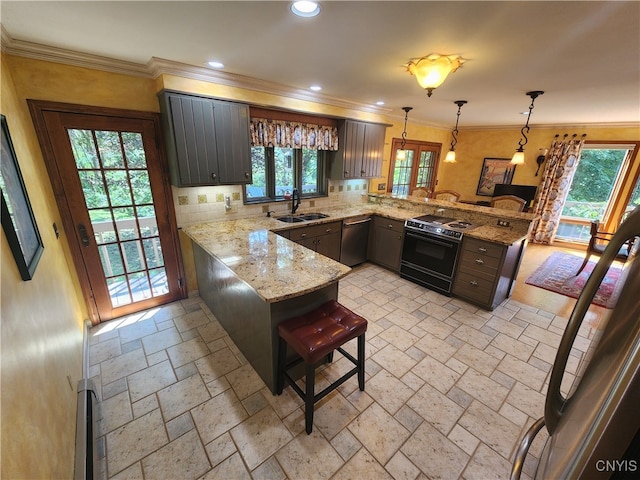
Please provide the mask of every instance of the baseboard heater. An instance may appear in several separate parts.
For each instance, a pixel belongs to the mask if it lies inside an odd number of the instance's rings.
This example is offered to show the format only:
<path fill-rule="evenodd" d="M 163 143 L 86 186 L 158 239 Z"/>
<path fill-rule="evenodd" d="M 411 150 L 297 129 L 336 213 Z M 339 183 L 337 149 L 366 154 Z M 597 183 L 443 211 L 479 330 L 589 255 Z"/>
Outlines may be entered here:
<path fill-rule="evenodd" d="M 83 379 L 78 382 L 77 391 L 76 443 L 75 450 L 75 457 L 74 480 L 89 480 L 98 479 L 97 452 L 97 444 L 96 439 L 98 414 L 97 410 L 98 406 L 97 396 L 95 392 L 95 384 L 89 379 Z"/>

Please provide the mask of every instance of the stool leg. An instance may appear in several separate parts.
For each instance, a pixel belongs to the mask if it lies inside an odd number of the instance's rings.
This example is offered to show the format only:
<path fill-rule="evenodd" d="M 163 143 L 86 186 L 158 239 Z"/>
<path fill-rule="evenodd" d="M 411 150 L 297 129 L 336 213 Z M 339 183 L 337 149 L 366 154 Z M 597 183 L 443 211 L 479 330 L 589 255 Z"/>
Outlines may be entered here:
<path fill-rule="evenodd" d="M 305 403 L 305 425 L 307 434 L 311 434 L 312 431 L 314 410 L 314 393 L 315 371 L 315 366 L 307 363 L 306 368 L 306 380 Z"/>
<path fill-rule="evenodd" d="M 360 392 L 365 390 L 364 382 L 365 384 L 365 335 L 364 333 L 357 338 L 357 344 L 358 356 L 357 360 L 358 374 L 358 381 Z"/>
<path fill-rule="evenodd" d="M 284 380 L 285 376 L 284 373 L 286 362 L 286 357 L 287 345 L 285 341 L 282 337 L 279 337 L 278 358 L 277 364 L 276 381 L 276 391 L 278 395 L 282 394 L 284 386 Z"/>

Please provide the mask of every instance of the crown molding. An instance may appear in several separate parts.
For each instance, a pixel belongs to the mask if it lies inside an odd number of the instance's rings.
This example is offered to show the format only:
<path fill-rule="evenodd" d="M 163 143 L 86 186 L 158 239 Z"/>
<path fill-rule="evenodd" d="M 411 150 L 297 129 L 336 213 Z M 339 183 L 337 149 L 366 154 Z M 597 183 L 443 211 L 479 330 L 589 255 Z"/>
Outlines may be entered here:
<path fill-rule="evenodd" d="M 142 64 L 35 43 L 13 39 L 0 23 L 1 51 L 6 54 L 80 67 L 100 70 L 112 73 L 155 79 L 164 74 L 239 88 L 305 101 L 311 102 L 368 113 L 386 115 L 392 112 L 391 108 L 364 104 L 299 89 L 285 85 L 236 74 L 214 70 L 208 68 L 190 65 L 156 57 L 152 57 L 147 64 Z"/>

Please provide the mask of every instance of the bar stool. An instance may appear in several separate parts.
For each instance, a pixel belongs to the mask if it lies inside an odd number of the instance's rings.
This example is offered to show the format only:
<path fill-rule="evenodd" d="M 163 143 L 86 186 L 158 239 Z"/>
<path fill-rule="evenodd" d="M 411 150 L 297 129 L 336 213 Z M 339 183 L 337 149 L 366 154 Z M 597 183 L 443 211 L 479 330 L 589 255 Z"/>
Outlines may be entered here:
<path fill-rule="evenodd" d="M 312 311 L 283 321 L 278 325 L 279 341 L 277 383 L 277 394 L 280 395 L 283 391 L 285 379 L 305 402 L 305 424 L 307 435 L 312 432 L 314 405 L 328 394 L 357 373 L 359 389 L 364 392 L 365 365 L 365 334 L 367 327 L 367 320 L 348 309 L 333 299 Z M 315 369 L 326 357 L 330 362 L 335 349 L 354 364 L 354 368 L 317 394 L 314 394 Z M 306 384 L 304 392 L 297 384 L 288 371 L 302 362 L 306 364 Z M 357 337 L 357 359 L 341 348 L 347 342 Z M 287 344 L 300 356 L 288 363 L 286 362 Z"/>

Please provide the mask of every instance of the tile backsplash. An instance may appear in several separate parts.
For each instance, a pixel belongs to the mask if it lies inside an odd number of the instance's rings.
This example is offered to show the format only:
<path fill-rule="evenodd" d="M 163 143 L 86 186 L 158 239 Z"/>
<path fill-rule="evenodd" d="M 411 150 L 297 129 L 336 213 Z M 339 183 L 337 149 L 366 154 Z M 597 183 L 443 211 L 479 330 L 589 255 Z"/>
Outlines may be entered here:
<path fill-rule="evenodd" d="M 172 187 L 173 197 L 178 226 L 185 227 L 201 222 L 227 220 L 246 218 L 263 215 L 268 211 L 273 211 L 277 214 L 286 214 L 291 209 L 291 201 L 283 201 L 246 205 L 242 203 L 243 194 L 242 185 L 227 185 L 223 186 L 189 187 Z M 302 200 L 299 210 L 303 212 L 312 210 L 320 211 L 324 208 L 337 207 L 362 203 L 366 203 L 369 186 L 369 181 L 365 179 L 358 180 L 328 181 L 328 196 Z M 224 201 L 229 196 L 229 207 Z"/>

